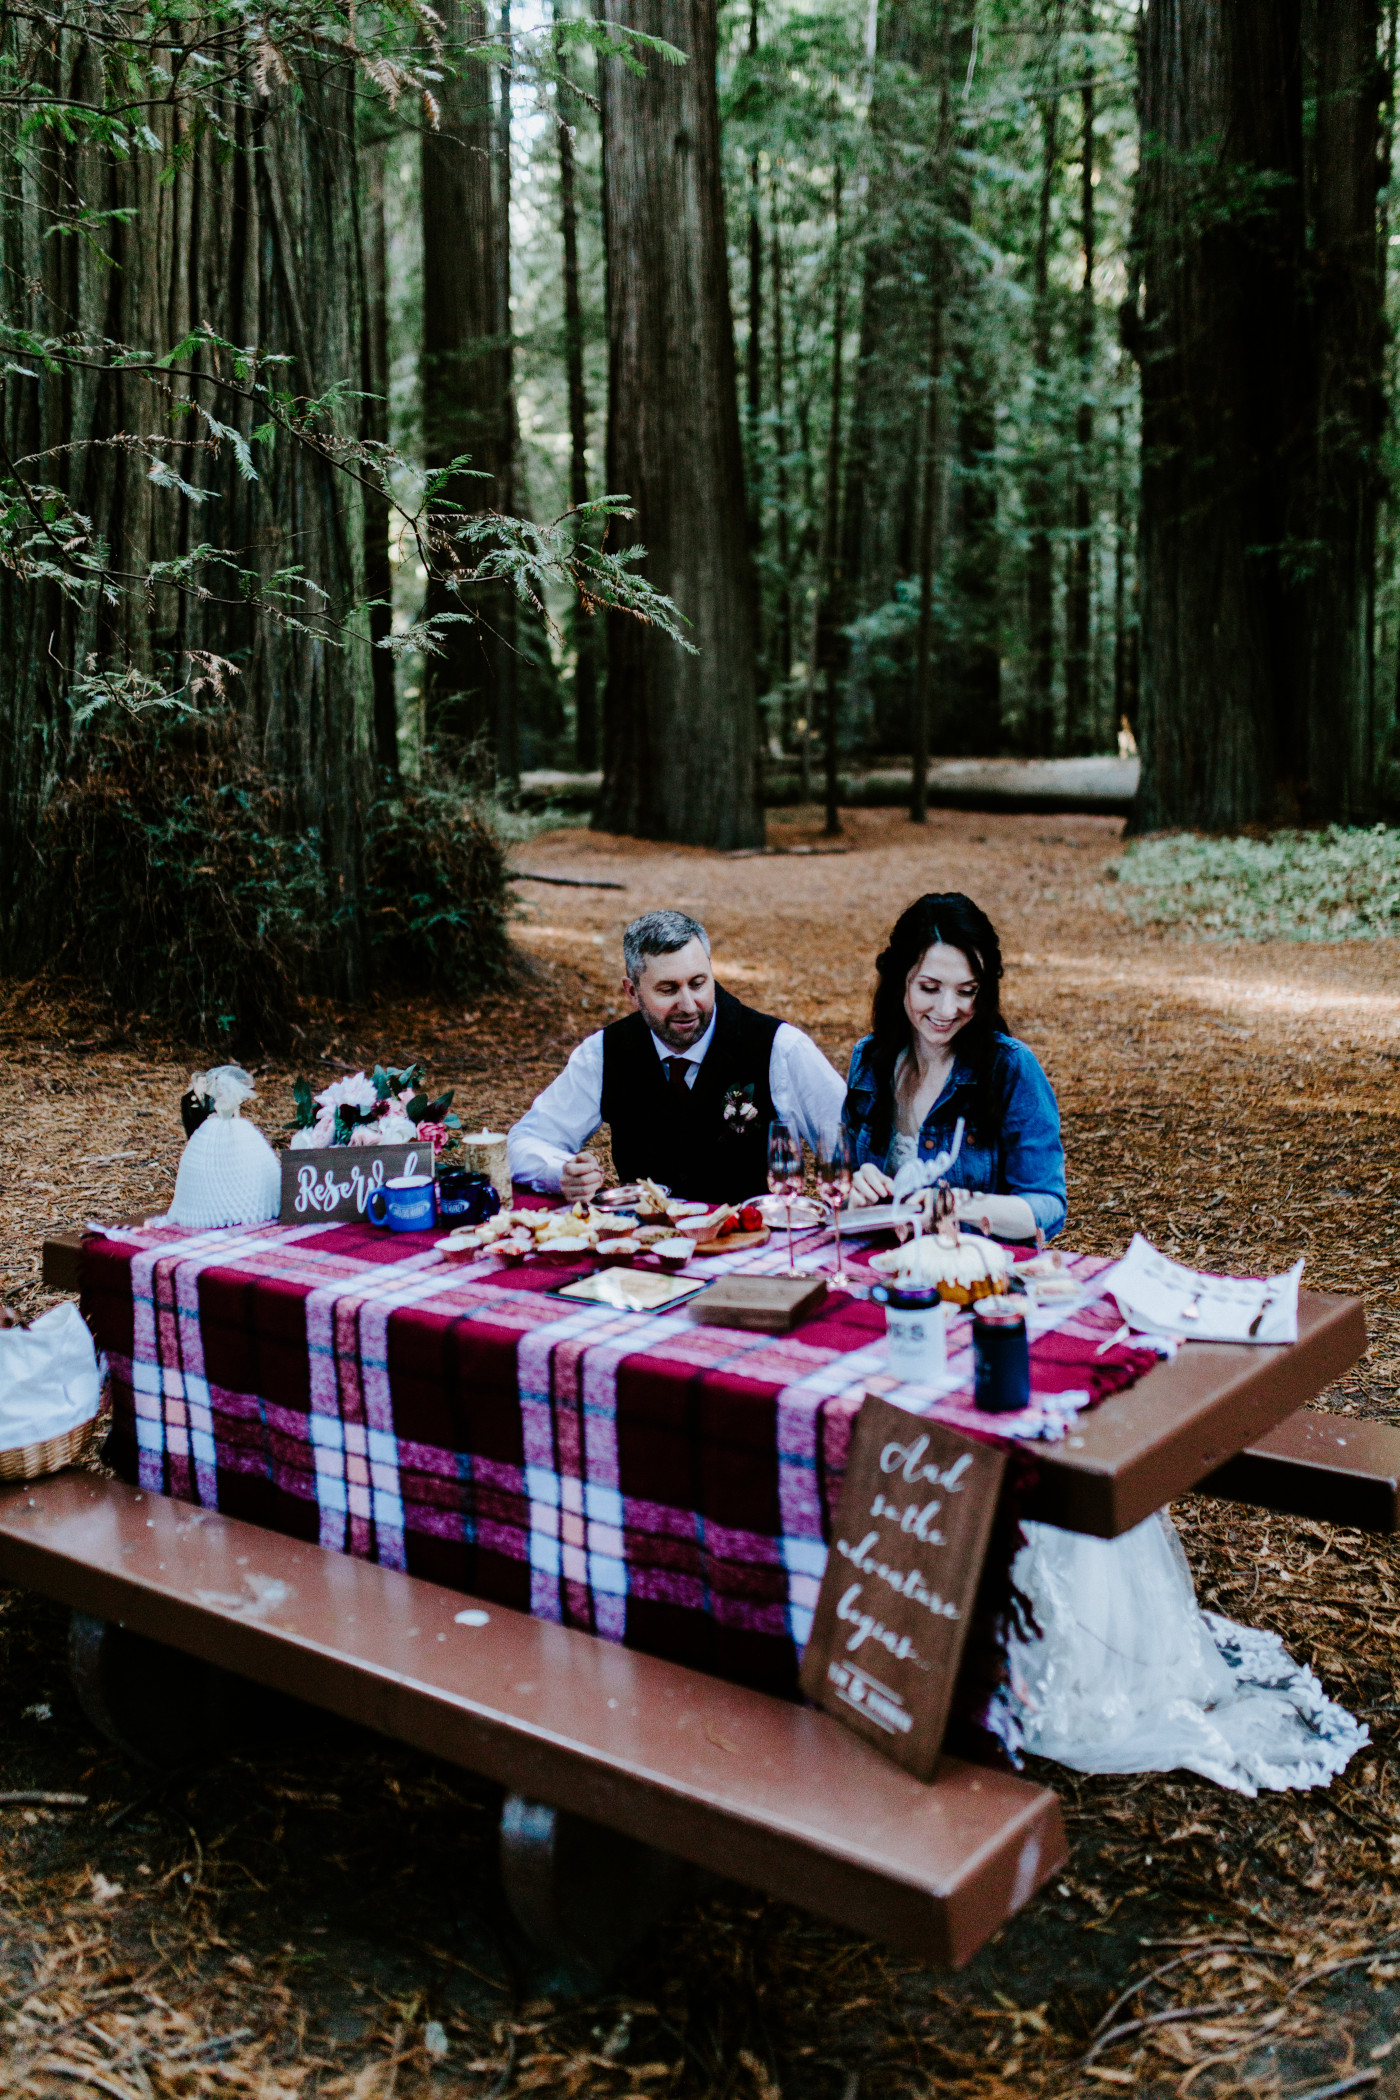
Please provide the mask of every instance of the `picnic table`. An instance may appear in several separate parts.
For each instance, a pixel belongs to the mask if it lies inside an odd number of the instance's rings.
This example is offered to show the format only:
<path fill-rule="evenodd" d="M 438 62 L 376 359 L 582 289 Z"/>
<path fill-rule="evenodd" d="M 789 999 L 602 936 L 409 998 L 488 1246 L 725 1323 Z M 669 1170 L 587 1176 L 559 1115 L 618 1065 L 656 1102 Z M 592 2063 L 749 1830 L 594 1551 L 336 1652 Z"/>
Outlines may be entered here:
<path fill-rule="evenodd" d="M 1054 1793 L 1017 1775 L 949 1757 L 926 1787 L 790 1695 L 818 1586 L 851 1423 L 867 1386 L 882 1383 L 882 1315 L 837 1291 L 794 1335 L 762 1336 L 566 1303 L 553 1294 L 570 1270 L 447 1267 L 427 1242 L 344 1227 L 267 1227 L 189 1236 L 155 1225 L 46 1244 L 45 1278 L 80 1291 L 114 1371 L 116 1483 L 75 1475 L 0 1496 L 0 1576 L 48 1591 L 78 1611 L 75 1651 L 90 1710 L 123 1733 L 122 1641 L 145 1640 L 310 1699 L 494 1778 L 510 1790 L 501 1833 L 508 1895 L 537 1940 L 577 1963 L 623 1942 L 669 1886 L 671 1858 L 727 1872 L 938 1961 L 961 1963 L 1064 1862 L 1064 1840 Z M 1393 1530 L 1400 1435 L 1306 1407 L 1365 1347 L 1359 1300 L 1304 1292 L 1297 1343 L 1285 1348 L 1196 1344 L 1159 1363 L 1060 1325 L 1035 1345 L 1047 1410 L 1066 1387 L 1098 1380 L 1097 1403 L 1034 1451 L 1033 1516 L 1112 1538 L 1190 1487 Z M 781 1245 L 725 1265 L 779 1265 Z"/>

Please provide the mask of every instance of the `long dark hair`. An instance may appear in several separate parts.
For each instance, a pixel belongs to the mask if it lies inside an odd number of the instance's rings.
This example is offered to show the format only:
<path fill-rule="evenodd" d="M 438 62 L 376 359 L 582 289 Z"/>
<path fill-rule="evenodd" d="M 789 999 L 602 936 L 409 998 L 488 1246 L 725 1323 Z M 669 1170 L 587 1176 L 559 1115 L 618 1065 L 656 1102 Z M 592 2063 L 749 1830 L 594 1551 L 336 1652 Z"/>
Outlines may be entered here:
<path fill-rule="evenodd" d="M 894 1123 L 894 1072 L 900 1054 L 911 1046 L 911 1028 L 904 1005 L 908 977 L 932 944 L 943 943 L 966 954 L 978 982 L 973 1014 L 955 1038 L 956 1053 L 971 1067 L 975 1084 L 970 1136 L 988 1139 L 1000 1120 L 1001 1102 L 996 1084 L 998 1060 L 996 1036 L 1010 1033 L 1001 1011 L 1000 992 L 1003 968 L 999 939 L 988 916 L 963 892 L 924 895 L 903 911 L 876 963 L 878 981 L 871 1006 L 872 1066 L 878 1089 L 874 1124 L 887 1136 Z"/>

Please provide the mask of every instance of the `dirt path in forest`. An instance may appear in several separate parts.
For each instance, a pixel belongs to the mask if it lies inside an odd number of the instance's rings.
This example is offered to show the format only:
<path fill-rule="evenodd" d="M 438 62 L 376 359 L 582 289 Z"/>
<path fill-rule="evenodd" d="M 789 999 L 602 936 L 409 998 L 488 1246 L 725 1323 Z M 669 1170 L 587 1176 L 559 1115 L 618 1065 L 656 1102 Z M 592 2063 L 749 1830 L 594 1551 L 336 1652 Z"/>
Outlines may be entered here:
<path fill-rule="evenodd" d="M 1292 2090 L 1374 2069 L 1367 2090 L 1400 2090 L 1400 1989 L 1374 1951 L 1400 1926 L 1400 1787 L 1391 1773 L 1400 1655 L 1400 1554 L 1391 1544 L 1190 1500 L 1176 1509 L 1204 1603 L 1278 1631 L 1371 1726 L 1375 1745 L 1327 1795 L 1242 1799 L 1185 1776 L 1080 1782 L 1047 1767 L 1072 1814 L 1072 1870 L 958 1978 L 932 1977 L 814 1921 L 731 1888 L 674 1920 L 606 2004 L 550 2008 L 520 2000 L 496 1936 L 490 1892 L 489 1791 L 389 1747 L 318 1727 L 158 1790 L 94 1741 L 63 1680 L 60 1615 L 15 1596 L 0 1597 L 0 1787 L 87 1791 L 91 1810 L 0 1809 L 0 1989 L 10 2006 L 11 2077 L 56 2093 L 112 2055 L 83 2019 L 150 2052 L 225 2035 L 217 2081 L 267 2095 L 338 2088 L 354 2100 L 413 2090 L 790 2094 L 1079 2092 L 1117 2084 L 1159 2094 Z M 515 849 L 517 869 L 623 883 L 620 892 L 518 883 L 523 980 L 469 1011 L 429 1005 L 317 1018 L 300 1067 L 312 1076 L 392 1053 L 422 1053 L 472 1122 L 515 1115 L 583 1033 L 617 1011 L 618 933 L 642 909 L 678 903 L 707 922 L 721 975 L 742 997 L 805 1025 L 842 1068 L 868 1007 L 872 960 L 898 910 L 922 889 L 966 888 L 997 921 L 1007 957 L 1006 1011 L 1050 1071 L 1065 1118 L 1073 1244 L 1111 1253 L 1135 1227 L 1208 1268 L 1277 1268 L 1304 1252 L 1309 1283 L 1364 1293 L 1373 1347 L 1326 1405 L 1398 1419 L 1396 1293 L 1400 1286 L 1400 944 L 1209 946 L 1135 930 L 1106 878 L 1122 828 L 1115 819 L 935 815 L 919 834 L 894 811 L 852 813 L 838 854 L 825 852 L 810 812 L 774 812 L 769 856 L 719 856 L 564 830 Z M 10 1302 L 38 1307 L 37 1244 L 47 1226 L 164 1202 L 180 1149 L 176 1102 L 189 1062 L 22 995 L 0 998 L 0 1272 Z M 1079 2070 L 1089 2029 L 1130 1979 L 1177 1956 L 1186 1940 L 1203 1945 L 1119 2020 L 1199 2003 L 1201 2015 L 1139 2028 Z M 261 1120 L 285 1123 L 296 1066 L 259 1070 Z M 217 2080 L 207 2061 L 161 2086 L 191 2093 Z M 448 2055 L 430 2053 L 425 2020 L 441 2021 Z M 106 2090 L 139 2089 L 115 2064 Z M 40 2048 L 45 2021 L 76 2023 Z"/>

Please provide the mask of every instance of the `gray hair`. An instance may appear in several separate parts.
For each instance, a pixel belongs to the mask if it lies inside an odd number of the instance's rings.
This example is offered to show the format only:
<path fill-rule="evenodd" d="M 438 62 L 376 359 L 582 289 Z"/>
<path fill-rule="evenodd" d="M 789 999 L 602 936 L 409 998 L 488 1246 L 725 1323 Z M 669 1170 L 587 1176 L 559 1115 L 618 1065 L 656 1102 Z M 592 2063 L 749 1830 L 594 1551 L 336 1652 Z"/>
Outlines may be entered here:
<path fill-rule="evenodd" d="M 631 983 L 638 984 L 647 958 L 675 953 L 693 939 L 698 939 L 708 956 L 710 952 L 709 938 L 703 924 L 677 909 L 661 909 L 644 914 L 629 925 L 623 935 L 623 952 L 626 975 Z"/>

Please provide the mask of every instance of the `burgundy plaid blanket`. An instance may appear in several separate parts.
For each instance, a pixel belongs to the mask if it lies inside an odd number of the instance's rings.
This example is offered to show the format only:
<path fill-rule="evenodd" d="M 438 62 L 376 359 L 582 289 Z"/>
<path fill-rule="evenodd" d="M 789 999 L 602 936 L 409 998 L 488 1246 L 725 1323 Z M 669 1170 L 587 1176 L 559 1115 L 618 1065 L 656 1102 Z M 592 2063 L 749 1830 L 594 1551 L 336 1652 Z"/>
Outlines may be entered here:
<path fill-rule="evenodd" d="M 796 1332 L 782 1338 L 698 1325 L 684 1313 L 626 1314 L 553 1295 L 576 1272 L 551 1265 L 447 1264 L 429 1240 L 312 1223 L 190 1233 L 167 1225 L 93 1233 L 84 1241 L 82 1307 L 111 1366 L 116 1470 L 141 1485 L 774 1692 L 792 1693 L 820 1582 L 853 1419 L 867 1385 L 899 1394 L 887 1372 L 881 1309 L 837 1292 Z M 1032 1341 L 1033 1408 L 1017 1429 L 1062 1434 L 1067 1410 L 1133 1383 L 1155 1358 L 1117 1345 L 1096 1353 L 1117 1317 L 1094 1303 Z M 949 1360 L 962 1377 L 936 1413 L 985 1435 L 987 1419 L 972 1412 L 967 1321 L 953 1328 Z M 786 1247 L 778 1236 L 767 1248 L 709 1266 L 785 1268 Z M 1087 1280 L 1107 1265 L 1081 1257 L 1071 1266 Z M 802 1267 L 831 1262 L 826 1247 L 799 1256 Z"/>

